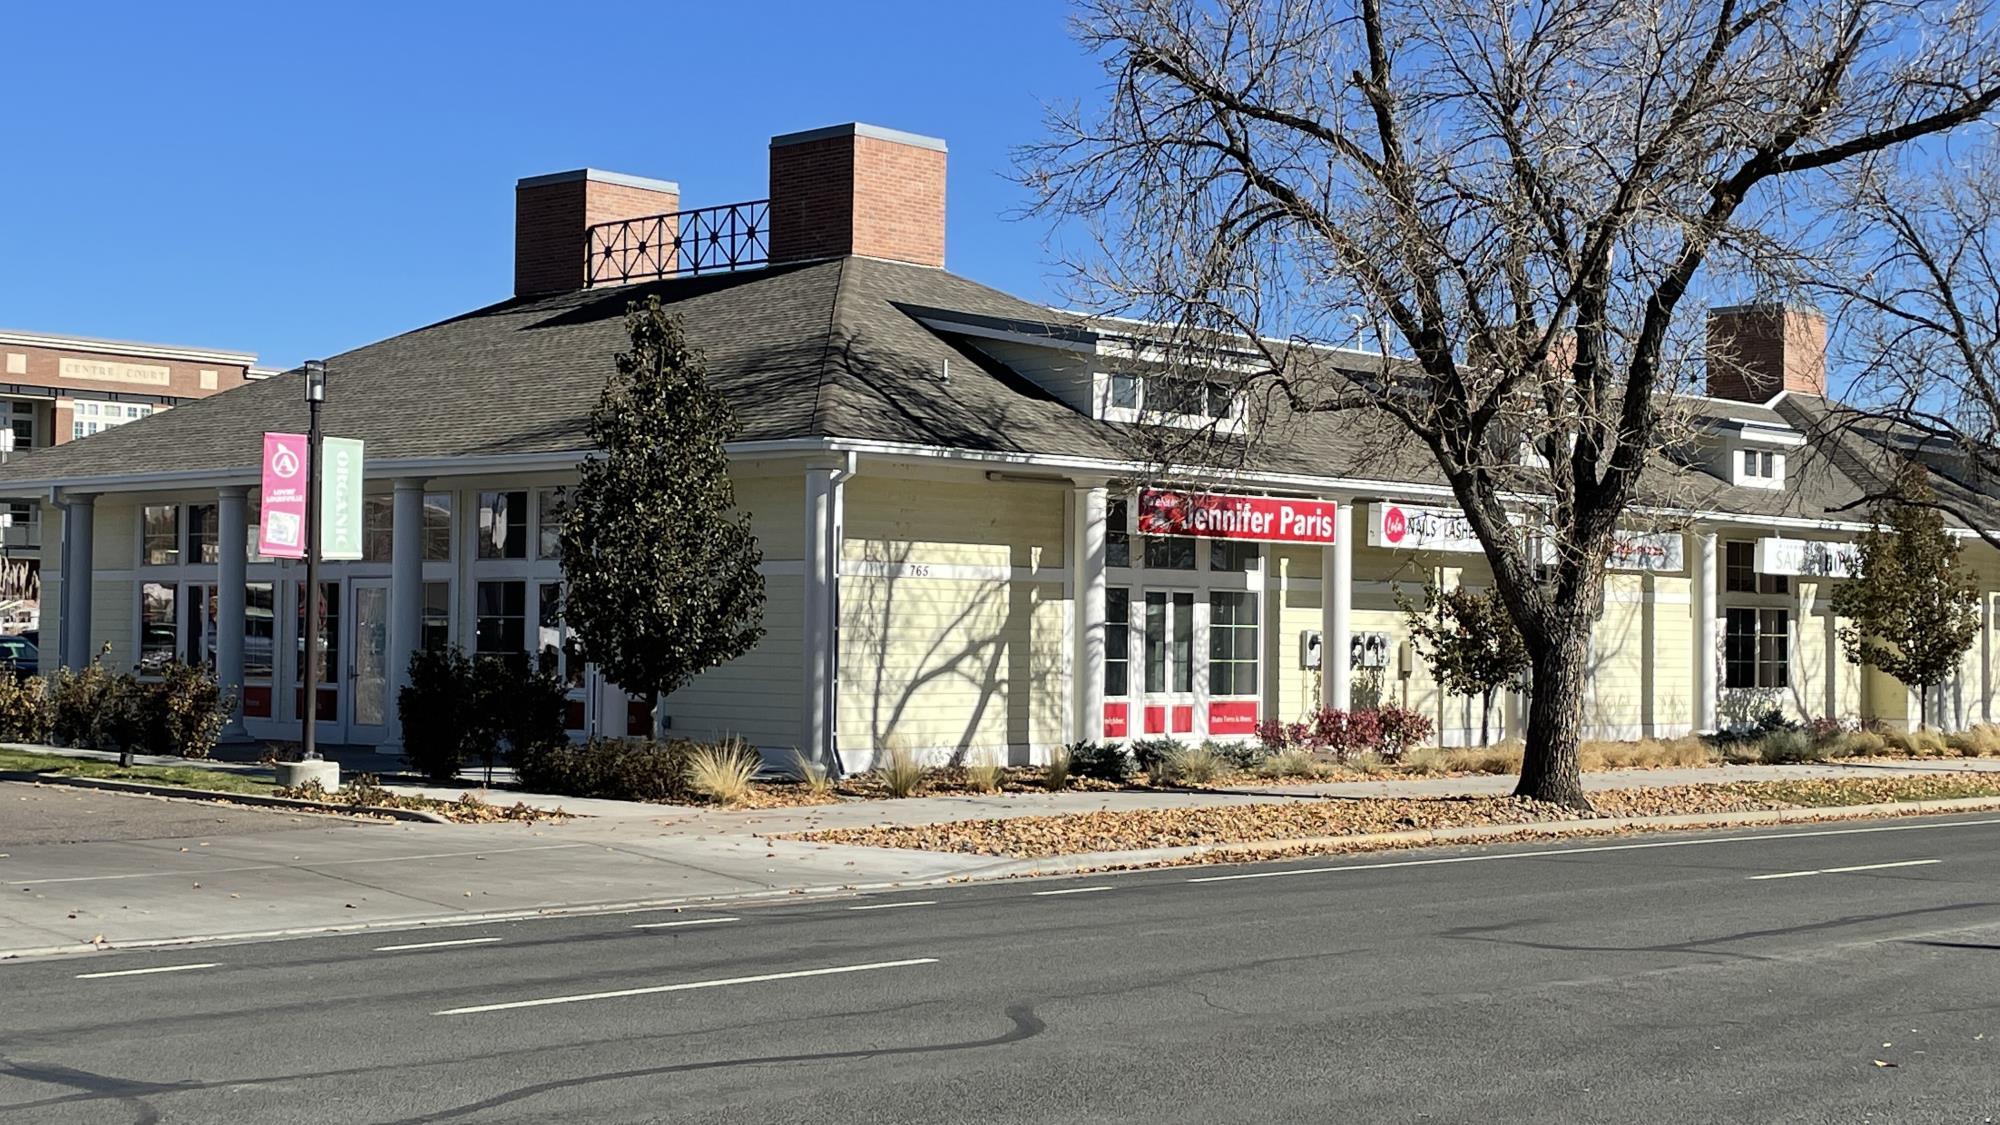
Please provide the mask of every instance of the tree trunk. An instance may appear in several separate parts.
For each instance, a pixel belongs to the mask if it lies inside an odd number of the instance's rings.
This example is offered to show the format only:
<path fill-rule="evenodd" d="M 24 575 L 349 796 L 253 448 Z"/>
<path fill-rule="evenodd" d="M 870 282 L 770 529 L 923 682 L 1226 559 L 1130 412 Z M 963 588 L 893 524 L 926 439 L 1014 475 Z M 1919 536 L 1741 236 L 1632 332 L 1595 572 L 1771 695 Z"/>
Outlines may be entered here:
<path fill-rule="evenodd" d="M 1581 784 L 1579 751 L 1589 623 L 1587 619 L 1566 627 L 1568 635 L 1551 638 L 1553 643 L 1537 646 L 1532 657 L 1533 682 L 1522 771 L 1515 795 L 1583 810 L 1591 809 Z"/>
<path fill-rule="evenodd" d="M 1919 685 L 1919 718 L 1918 731 L 1927 730 L 1928 716 L 1928 685 Z"/>
<path fill-rule="evenodd" d="M 1482 706 L 1481 747 L 1491 746 L 1490 733 L 1490 722 L 1491 710 L 1495 691 L 1489 687 L 1482 695 Z"/>

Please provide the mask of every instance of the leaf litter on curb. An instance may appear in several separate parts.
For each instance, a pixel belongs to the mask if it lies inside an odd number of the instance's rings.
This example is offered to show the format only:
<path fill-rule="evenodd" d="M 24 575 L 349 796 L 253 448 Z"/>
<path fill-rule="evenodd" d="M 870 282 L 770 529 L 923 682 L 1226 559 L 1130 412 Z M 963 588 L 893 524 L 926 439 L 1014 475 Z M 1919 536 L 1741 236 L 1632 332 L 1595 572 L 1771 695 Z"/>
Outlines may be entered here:
<path fill-rule="evenodd" d="M 824 829 L 775 837 L 817 843 L 1026 858 L 1158 848 L 1293 840 L 1486 825 L 1528 825 L 1556 821 L 1819 808 L 2000 796 L 2000 777 L 1982 774 L 1953 774 L 1906 778 L 1843 778 L 1689 785 L 1601 791 L 1591 794 L 1592 813 L 1517 797 L 1366 798 L 1090 812 L 914 825 Z"/>

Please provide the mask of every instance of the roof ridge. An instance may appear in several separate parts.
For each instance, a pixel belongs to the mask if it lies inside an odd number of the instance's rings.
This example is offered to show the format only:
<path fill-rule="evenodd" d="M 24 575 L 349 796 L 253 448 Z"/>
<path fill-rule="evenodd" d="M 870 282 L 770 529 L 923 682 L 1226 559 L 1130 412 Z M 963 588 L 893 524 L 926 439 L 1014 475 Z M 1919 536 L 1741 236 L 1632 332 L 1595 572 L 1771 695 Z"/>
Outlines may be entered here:
<path fill-rule="evenodd" d="M 837 260 L 833 297 L 829 304 L 826 333 L 818 377 L 815 386 L 812 404 L 808 414 L 808 431 L 818 437 L 827 433 L 822 418 L 835 348 L 835 337 L 841 321 L 841 312 L 847 286 L 849 258 L 843 257 Z"/>

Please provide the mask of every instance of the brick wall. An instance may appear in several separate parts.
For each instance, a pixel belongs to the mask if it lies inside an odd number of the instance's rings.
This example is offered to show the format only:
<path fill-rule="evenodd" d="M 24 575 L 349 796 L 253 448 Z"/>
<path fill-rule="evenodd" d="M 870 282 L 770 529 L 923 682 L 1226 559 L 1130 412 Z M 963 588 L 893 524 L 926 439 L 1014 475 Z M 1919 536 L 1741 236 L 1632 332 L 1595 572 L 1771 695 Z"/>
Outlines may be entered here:
<path fill-rule="evenodd" d="M 1713 397 L 1761 403 L 1784 391 L 1822 396 L 1826 395 L 1826 320 L 1818 311 L 1773 304 L 1759 304 L 1717 308 L 1710 313 L 1707 329 L 1707 363 L 1708 393 Z"/>
<path fill-rule="evenodd" d="M 566 292 L 584 288 L 587 281 L 586 232 L 591 225 L 679 211 L 679 188 L 660 181 L 626 182 L 630 179 L 587 170 L 578 171 L 525 179 L 516 184 L 515 293 L 519 296 Z"/>
<path fill-rule="evenodd" d="M 774 138 L 770 152 L 771 259 L 776 263 L 856 254 L 942 268 L 944 262 L 946 153 L 941 142 L 861 125 L 850 125 Z"/>

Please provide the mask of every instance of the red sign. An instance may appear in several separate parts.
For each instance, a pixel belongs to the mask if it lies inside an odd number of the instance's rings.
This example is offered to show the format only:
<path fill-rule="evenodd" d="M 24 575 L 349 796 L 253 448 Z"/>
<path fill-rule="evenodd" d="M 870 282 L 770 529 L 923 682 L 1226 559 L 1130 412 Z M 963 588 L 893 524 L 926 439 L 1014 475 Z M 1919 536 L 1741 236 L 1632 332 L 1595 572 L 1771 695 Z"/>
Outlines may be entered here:
<path fill-rule="evenodd" d="M 259 554 L 274 558 L 305 558 L 306 485 L 308 448 L 306 435 L 267 432 L 264 436 L 260 505 Z"/>
<path fill-rule="evenodd" d="M 1243 734 L 1254 733 L 1257 725 L 1258 703 L 1250 701 L 1218 701 L 1209 703 L 1208 730 L 1209 734 Z"/>
<path fill-rule="evenodd" d="M 1335 542 L 1337 506 L 1334 502 L 1145 489 L 1141 492 L 1138 529 L 1141 534 L 1187 536 L 1251 541 L 1329 544 Z"/>
<path fill-rule="evenodd" d="M 1122 703 L 1108 703 L 1104 705 L 1103 736 L 1108 739 L 1120 739 L 1128 736 L 1128 704 Z"/>

